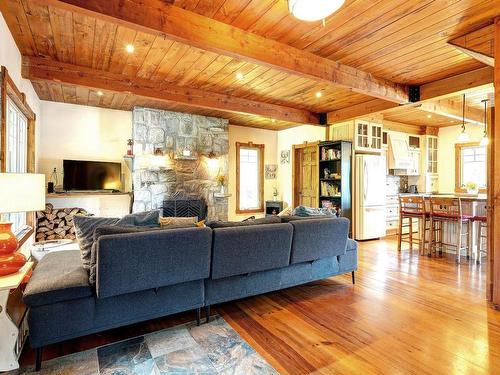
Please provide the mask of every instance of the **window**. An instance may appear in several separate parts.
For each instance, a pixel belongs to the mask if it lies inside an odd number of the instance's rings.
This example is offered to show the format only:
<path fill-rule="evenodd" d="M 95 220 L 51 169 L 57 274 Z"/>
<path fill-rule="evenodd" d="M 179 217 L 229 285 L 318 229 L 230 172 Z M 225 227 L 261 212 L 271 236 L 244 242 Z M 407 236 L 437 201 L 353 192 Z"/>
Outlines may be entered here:
<path fill-rule="evenodd" d="M 485 191 L 487 182 L 487 163 L 486 148 L 485 146 L 481 146 L 477 143 L 470 143 L 466 144 L 456 144 L 456 192 L 462 192 L 467 191 L 466 185 L 469 183 L 476 183 L 480 191 Z"/>
<path fill-rule="evenodd" d="M 35 162 L 35 125 L 36 117 L 26 100 L 26 95 L 19 91 L 5 67 L 1 65 L 0 72 L 0 172 L 21 173 L 30 173 L 34 172 Z M 18 236 L 18 240 L 21 245 L 28 240 L 33 232 L 34 215 L 25 213 L 13 213 L 2 215 L 1 220 L 14 222 L 12 228 L 14 232 Z"/>
<path fill-rule="evenodd" d="M 236 181 L 237 205 L 236 213 L 253 213 L 264 211 L 263 198 L 263 186 L 264 164 L 264 145 L 258 145 L 250 143 L 236 143 L 237 162 Z"/>
<path fill-rule="evenodd" d="M 7 98 L 6 145 L 6 172 L 15 173 L 27 173 L 27 167 L 28 145 L 27 146 L 28 123 L 27 118 L 13 102 L 10 98 Z M 15 234 L 26 225 L 26 213 L 12 213 L 5 215 L 5 220 L 8 221 L 13 222 L 12 229 Z"/>

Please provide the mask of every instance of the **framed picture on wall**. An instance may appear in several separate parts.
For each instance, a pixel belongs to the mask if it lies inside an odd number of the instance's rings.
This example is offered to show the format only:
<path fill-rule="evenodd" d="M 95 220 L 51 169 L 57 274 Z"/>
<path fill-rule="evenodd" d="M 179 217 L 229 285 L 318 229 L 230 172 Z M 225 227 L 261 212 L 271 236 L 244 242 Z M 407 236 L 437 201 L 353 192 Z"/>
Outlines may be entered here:
<path fill-rule="evenodd" d="M 280 155 L 280 162 L 282 165 L 285 164 L 290 164 L 290 150 L 281 150 Z"/>
<path fill-rule="evenodd" d="M 265 165 L 265 179 L 268 180 L 273 180 L 277 178 L 277 165 L 273 164 L 267 164 L 269 165 Z"/>

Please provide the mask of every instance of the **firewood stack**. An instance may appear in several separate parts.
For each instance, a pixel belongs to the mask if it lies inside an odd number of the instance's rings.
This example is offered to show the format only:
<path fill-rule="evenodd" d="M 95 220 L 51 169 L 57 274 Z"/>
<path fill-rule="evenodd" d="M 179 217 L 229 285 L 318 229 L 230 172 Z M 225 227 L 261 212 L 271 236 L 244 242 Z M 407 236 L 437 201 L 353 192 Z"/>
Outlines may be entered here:
<path fill-rule="evenodd" d="M 68 208 L 54 209 L 52 204 L 46 204 L 46 209 L 43 211 L 36 211 L 36 229 L 35 242 L 62 239 L 69 239 L 73 240 L 76 239 L 75 230 L 73 222 L 73 217 L 76 215 L 83 215 L 87 217 L 88 213 L 86 210 L 79 208 Z"/>

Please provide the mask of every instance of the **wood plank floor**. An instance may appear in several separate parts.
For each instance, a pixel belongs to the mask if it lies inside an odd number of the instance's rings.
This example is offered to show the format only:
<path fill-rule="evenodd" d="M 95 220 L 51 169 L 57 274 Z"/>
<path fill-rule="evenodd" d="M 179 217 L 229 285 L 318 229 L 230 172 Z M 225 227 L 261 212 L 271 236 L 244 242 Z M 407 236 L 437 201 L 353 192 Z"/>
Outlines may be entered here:
<path fill-rule="evenodd" d="M 285 290 L 217 306 L 216 311 L 272 365 L 282 374 L 500 374 L 500 312 L 493 310 L 485 300 L 485 267 L 466 263 L 457 266 L 452 256 L 433 258 L 419 256 L 417 251 L 404 250 L 398 255 L 395 240 L 361 242 L 356 285 L 350 283 L 350 274 Z M 44 360 L 150 332 L 194 319 L 194 314 L 186 313 L 89 336 L 48 347 L 44 353 Z M 33 352 L 27 348 L 22 357 L 22 364 L 33 364 Z"/>

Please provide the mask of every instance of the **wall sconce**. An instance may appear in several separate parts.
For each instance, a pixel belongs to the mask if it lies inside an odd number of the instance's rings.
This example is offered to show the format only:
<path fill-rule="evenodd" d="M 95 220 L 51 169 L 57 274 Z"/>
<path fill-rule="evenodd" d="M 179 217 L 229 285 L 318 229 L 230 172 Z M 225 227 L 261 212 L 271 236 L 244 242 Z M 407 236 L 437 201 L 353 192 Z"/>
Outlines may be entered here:
<path fill-rule="evenodd" d="M 219 160 L 215 153 L 212 151 L 211 150 L 207 156 L 207 164 L 210 171 L 213 171 L 219 167 Z"/>

